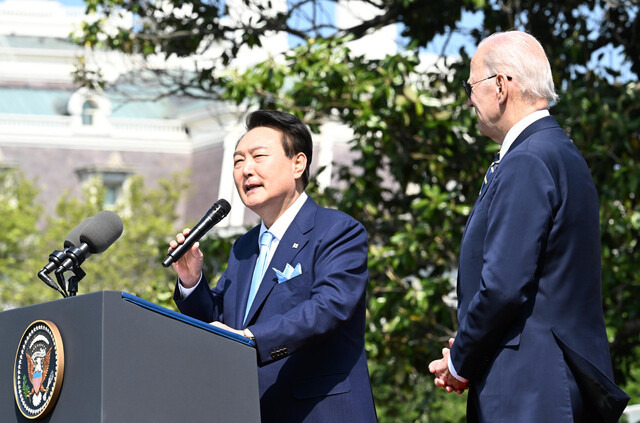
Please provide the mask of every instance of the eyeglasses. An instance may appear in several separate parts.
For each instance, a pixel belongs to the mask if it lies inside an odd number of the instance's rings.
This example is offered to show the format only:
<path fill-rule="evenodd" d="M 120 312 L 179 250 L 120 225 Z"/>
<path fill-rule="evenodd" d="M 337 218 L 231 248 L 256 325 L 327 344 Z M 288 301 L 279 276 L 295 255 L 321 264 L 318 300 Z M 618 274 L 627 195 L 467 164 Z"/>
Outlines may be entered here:
<path fill-rule="evenodd" d="M 484 81 L 494 78 L 498 76 L 498 74 L 494 74 L 494 75 L 488 77 L 471 83 L 469 83 L 466 81 L 462 81 L 463 86 L 468 98 L 470 98 L 472 93 L 472 87 L 477 84 Z M 511 81 L 512 80 L 512 76 L 506 76 L 507 80 Z"/>

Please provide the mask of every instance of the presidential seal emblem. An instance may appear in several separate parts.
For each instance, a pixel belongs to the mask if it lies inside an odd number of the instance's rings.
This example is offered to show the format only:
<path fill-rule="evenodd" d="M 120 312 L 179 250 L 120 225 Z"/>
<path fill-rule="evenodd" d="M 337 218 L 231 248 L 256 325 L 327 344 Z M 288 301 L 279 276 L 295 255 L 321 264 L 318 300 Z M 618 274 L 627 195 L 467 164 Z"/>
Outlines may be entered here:
<path fill-rule="evenodd" d="M 64 352 L 62 340 L 58 329 L 54 323 L 44 320 L 37 320 L 30 324 L 22 336 L 16 355 L 13 382 L 16 403 L 21 413 L 28 419 L 38 419 L 48 414 L 54 407 L 59 394 L 62 383 L 64 370 Z"/>

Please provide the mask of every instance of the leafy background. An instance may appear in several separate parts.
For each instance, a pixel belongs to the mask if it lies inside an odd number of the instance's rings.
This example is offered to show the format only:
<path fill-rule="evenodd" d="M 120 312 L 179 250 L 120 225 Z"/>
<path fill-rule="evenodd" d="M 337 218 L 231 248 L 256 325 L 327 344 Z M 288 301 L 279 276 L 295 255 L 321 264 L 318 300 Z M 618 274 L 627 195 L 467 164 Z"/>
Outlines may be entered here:
<path fill-rule="evenodd" d="M 352 27 L 339 28 L 319 17 L 335 4 L 330 0 L 289 0 L 289 11 L 276 12 L 266 3 L 244 0 L 246 7 L 254 11 L 252 18 L 220 19 L 228 13 L 225 3 L 169 0 L 161 4 L 145 1 L 87 0 L 87 11 L 112 15 L 126 10 L 135 14 L 137 25 L 131 28 L 107 29 L 99 18 L 87 24 L 76 42 L 95 49 L 109 48 L 145 56 L 193 58 L 196 67 L 187 72 L 171 72 L 148 65 L 146 71 L 129 75 L 127 83 L 153 84 L 164 94 L 229 101 L 244 107 L 278 108 L 296 114 L 317 131 L 323 121 L 341 122 L 354 132 L 350 142 L 352 162 L 339 166 L 335 187 L 321 190 L 314 181 L 307 190 L 322 204 L 340 209 L 360 220 L 368 229 L 370 281 L 366 347 L 380 422 L 464 422 L 465 396 L 448 395 L 435 389 L 426 367 L 456 330 L 455 304 L 451 294 L 454 287 L 461 234 L 483 174 L 498 146 L 477 133 L 473 112 L 468 109 L 461 83 L 468 75 L 469 52 L 462 47 L 455 56 L 443 56 L 434 67 L 425 68 L 418 59 L 431 40 L 463 35 L 474 44 L 491 32 L 515 28 L 528 31 L 540 40 L 550 59 L 560 99 L 551 110 L 583 154 L 591 170 L 600 195 L 601 211 L 603 304 L 616 379 L 632 397 L 632 403 L 639 403 L 640 303 L 639 249 L 640 211 L 638 200 L 640 146 L 638 1 L 600 1 L 460 0 L 433 3 L 416 0 L 365 2 L 381 13 Z M 156 190 L 147 189 L 142 179 L 133 179 L 116 211 L 123 216 L 125 233 L 107 253 L 93 258 L 83 266 L 89 275 L 81 284 L 80 293 L 104 289 L 124 290 L 170 308 L 174 276 L 158 264 L 165 255 L 176 202 L 187 188 L 182 175 L 176 175 Z M 76 223 L 100 210 L 101 187 L 99 180 L 86 190 L 82 199 L 63 199 L 42 232 L 37 227 L 40 205 L 36 204 L 33 184 L 17 173 L 0 174 L 0 229 L 5 235 L 0 243 L 0 301 L 7 306 L 20 306 L 55 298 L 55 291 L 46 292 L 34 277 L 43 260 Z M 286 32 L 295 42 L 290 50 L 244 71 L 228 66 L 242 48 L 260 47 L 263 33 Z M 353 53 L 350 43 L 388 24 L 400 24 L 402 48 L 399 53 L 373 59 Z M 223 271 L 233 238 L 213 236 L 202 242 L 211 279 Z M 94 89 L 110 88 L 96 71 L 78 65 L 77 80 Z M 215 61 L 198 61 L 199 47 L 221 41 L 226 48 Z M 461 17 L 469 12 L 480 18 L 470 27 L 463 27 Z"/>

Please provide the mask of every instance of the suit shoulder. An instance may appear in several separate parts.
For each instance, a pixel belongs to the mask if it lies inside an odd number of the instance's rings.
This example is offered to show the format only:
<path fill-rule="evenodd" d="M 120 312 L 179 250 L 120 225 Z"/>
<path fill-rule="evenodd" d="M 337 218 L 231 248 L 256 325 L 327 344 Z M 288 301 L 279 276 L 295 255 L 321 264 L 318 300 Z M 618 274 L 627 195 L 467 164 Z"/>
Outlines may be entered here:
<path fill-rule="evenodd" d="M 316 218 L 321 222 L 333 222 L 345 224 L 349 224 L 355 226 L 363 226 L 360 222 L 351 216 L 339 210 L 318 206 L 318 209 L 316 213 Z"/>
<path fill-rule="evenodd" d="M 579 153 L 578 149 L 568 135 L 554 119 L 552 125 L 532 125 L 536 127 L 526 137 L 520 145 L 514 147 L 514 151 L 524 151 L 544 157 L 556 155 L 565 155 L 569 152 L 573 154 Z"/>
<path fill-rule="evenodd" d="M 561 128 L 555 127 L 537 132 L 528 137 L 520 146 L 513 151 L 514 157 L 520 154 L 530 155 L 537 157 L 547 165 L 552 167 L 556 164 L 562 166 L 577 167 L 581 168 L 586 167 L 586 163 L 578 148 Z"/>

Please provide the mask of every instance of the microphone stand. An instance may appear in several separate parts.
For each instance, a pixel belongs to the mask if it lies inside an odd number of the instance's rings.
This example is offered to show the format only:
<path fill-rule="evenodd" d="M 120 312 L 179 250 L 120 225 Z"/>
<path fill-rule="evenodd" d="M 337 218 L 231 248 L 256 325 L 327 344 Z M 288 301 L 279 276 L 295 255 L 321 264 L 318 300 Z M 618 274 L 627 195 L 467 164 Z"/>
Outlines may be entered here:
<path fill-rule="evenodd" d="M 68 296 L 75 296 L 78 291 L 78 282 L 83 279 L 86 275 L 85 271 L 78 266 L 72 268 L 74 275 L 69 278 L 68 283 Z"/>
<path fill-rule="evenodd" d="M 66 286 L 66 282 L 64 277 L 63 272 L 60 272 L 56 271 L 55 274 L 58 284 L 62 289 L 63 293 L 63 297 L 67 298 L 69 296 L 67 292 Z"/>
<path fill-rule="evenodd" d="M 53 264 L 58 266 L 62 263 L 66 256 L 65 251 L 55 250 L 49 255 L 49 264 L 43 268 L 39 273 L 38 271 L 38 277 L 49 286 L 54 289 L 58 291 L 64 298 L 68 297 L 64 284 L 60 284 L 56 285 L 48 274 L 53 268 L 48 269 L 49 266 Z"/>
<path fill-rule="evenodd" d="M 60 281 L 58 279 L 59 286 L 55 284 L 55 282 L 48 276 L 44 270 L 42 270 L 37 274 L 39 278 L 49 286 L 54 289 L 57 290 L 65 299 L 68 295 L 64 289 L 64 285 L 60 285 Z"/>
<path fill-rule="evenodd" d="M 75 296 L 78 291 L 78 282 L 86 276 L 86 273 L 80 267 L 84 261 L 86 256 L 86 252 L 84 247 L 89 247 L 85 244 L 81 244 L 83 248 L 72 246 L 67 249 L 67 259 L 56 269 L 55 274 L 59 284 L 66 287 L 67 296 Z M 65 284 L 64 272 L 68 270 L 73 271 L 74 275 L 69 278 Z M 69 269 L 65 267 L 69 265 Z"/>
<path fill-rule="evenodd" d="M 81 269 L 79 265 L 75 265 L 69 270 L 73 271 L 74 275 L 72 276 L 65 282 L 64 273 L 67 270 L 63 268 L 56 269 L 55 274 L 59 285 L 63 287 L 67 286 L 65 290 L 65 297 L 75 296 L 78 291 L 78 282 L 86 276 L 86 272 L 82 269 Z"/>

